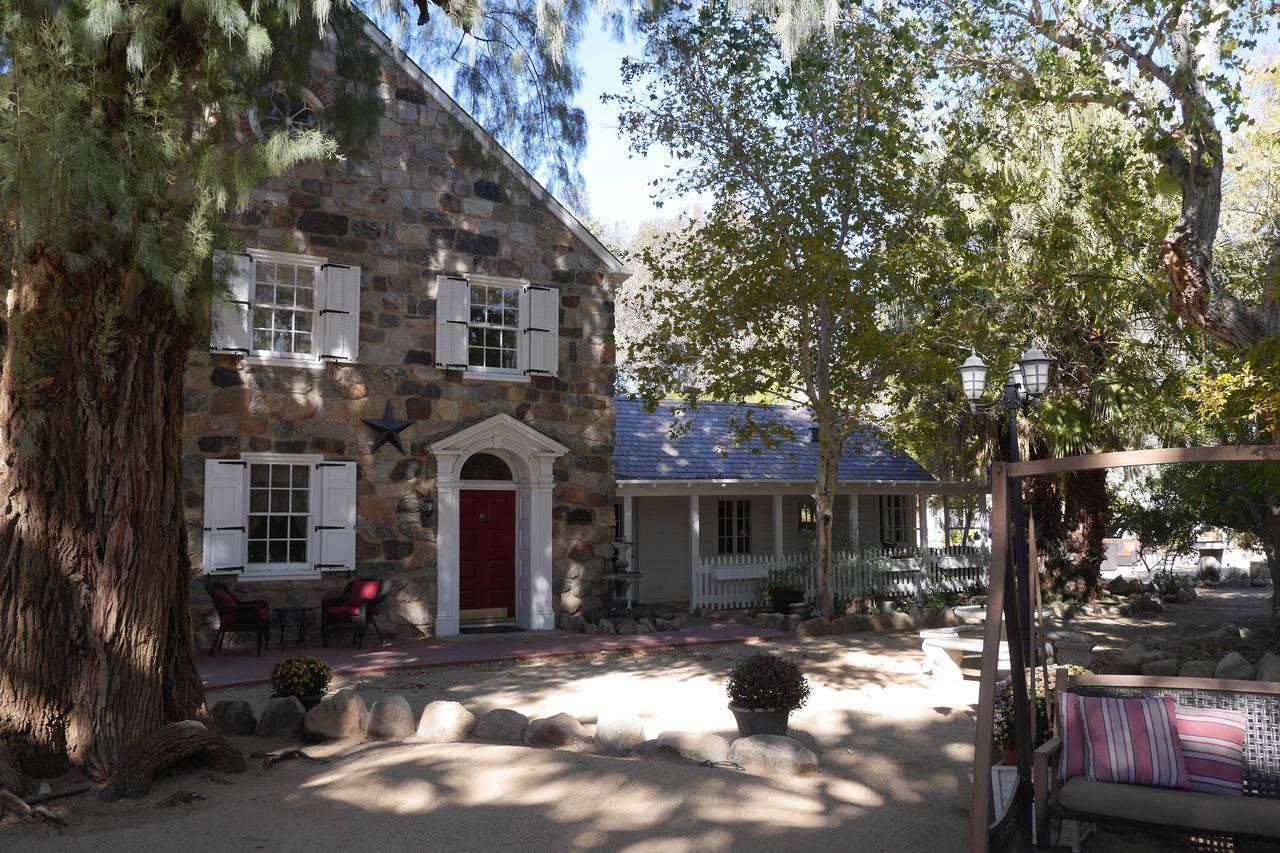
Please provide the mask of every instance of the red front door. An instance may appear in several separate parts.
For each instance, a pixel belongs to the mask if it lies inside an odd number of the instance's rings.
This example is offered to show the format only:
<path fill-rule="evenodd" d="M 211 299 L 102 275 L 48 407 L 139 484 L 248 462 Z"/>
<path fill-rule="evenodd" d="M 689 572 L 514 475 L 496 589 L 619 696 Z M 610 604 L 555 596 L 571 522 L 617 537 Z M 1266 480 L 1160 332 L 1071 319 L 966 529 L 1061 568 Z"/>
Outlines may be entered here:
<path fill-rule="evenodd" d="M 515 495 L 514 491 L 462 490 L 460 494 L 460 569 L 459 606 L 461 619 L 492 619 L 513 618 L 515 614 Z"/>

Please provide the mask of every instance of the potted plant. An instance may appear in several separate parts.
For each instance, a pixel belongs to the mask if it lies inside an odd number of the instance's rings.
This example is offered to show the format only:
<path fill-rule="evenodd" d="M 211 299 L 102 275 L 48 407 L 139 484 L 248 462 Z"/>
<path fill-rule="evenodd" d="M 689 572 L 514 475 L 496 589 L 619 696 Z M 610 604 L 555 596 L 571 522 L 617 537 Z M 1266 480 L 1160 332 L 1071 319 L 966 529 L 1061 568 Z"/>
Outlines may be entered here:
<path fill-rule="evenodd" d="M 306 709 L 310 710 L 322 700 L 324 692 L 332 677 L 332 670 L 327 662 L 319 658 L 299 656 L 286 659 L 275 665 L 270 674 L 270 679 L 275 697 L 296 696 Z"/>
<path fill-rule="evenodd" d="M 1017 756 L 1014 732 L 1014 694 L 1011 675 L 997 682 L 994 704 L 993 731 L 993 744 L 1006 764 L 1016 764 Z M 1032 750 L 1038 747 L 1051 738 L 1052 730 L 1048 710 L 1052 702 L 1056 701 L 1055 693 L 1051 686 L 1046 685 L 1043 669 L 1036 667 L 1034 681 L 1036 712 L 1036 730 L 1033 734 Z M 1091 674 L 1091 671 L 1077 665 L 1067 665 L 1065 668 L 1070 676 Z M 1058 667 L 1054 666 L 1050 673 L 1051 678 Z"/>
<path fill-rule="evenodd" d="M 740 737 L 761 734 L 787 735 L 789 713 L 804 705 L 810 693 L 808 681 L 796 664 L 780 655 L 761 652 L 742 660 L 731 672 L 727 685 L 729 708 L 735 716 Z"/>
<path fill-rule="evenodd" d="M 803 603 L 805 594 L 800 567 L 789 567 L 784 569 L 773 569 L 768 571 L 761 589 L 761 594 L 767 606 L 777 613 L 789 613 L 794 605 Z"/>

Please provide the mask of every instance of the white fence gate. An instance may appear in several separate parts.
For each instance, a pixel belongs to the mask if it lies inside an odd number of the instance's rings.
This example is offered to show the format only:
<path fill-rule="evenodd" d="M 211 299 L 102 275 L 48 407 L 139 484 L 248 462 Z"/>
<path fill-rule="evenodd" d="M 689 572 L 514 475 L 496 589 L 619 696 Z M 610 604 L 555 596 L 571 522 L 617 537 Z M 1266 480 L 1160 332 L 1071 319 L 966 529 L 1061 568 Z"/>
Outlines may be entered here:
<path fill-rule="evenodd" d="M 960 591 L 988 582 L 990 554 L 985 550 L 964 545 L 944 548 L 865 549 L 836 552 L 832 554 L 831 583 L 833 594 L 839 597 L 895 598 L 913 595 L 918 598 L 928 591 L 936 589 Z M 762 587 L 770 570 L 793 569 L 801 576 L 808 597 L 813 599 L 819 587 L 817 566 L 811 553 L 787 555 L 723 555 L 700 559 L 693 569 L 691 606 L 718 609 L 748 608 L 763 605 Z"/>

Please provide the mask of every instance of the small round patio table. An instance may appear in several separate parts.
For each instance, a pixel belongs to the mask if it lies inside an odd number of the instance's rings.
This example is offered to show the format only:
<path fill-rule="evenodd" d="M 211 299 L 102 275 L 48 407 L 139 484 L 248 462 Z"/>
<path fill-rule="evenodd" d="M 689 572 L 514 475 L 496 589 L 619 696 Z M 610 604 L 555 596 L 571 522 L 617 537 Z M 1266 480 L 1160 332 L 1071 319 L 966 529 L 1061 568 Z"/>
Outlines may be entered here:
<path fill-rule="evenodd" d="M 278 616 L 279 626 L 279 646 L 283 648 L 286 628 L 291 616 L 296 614 L 297 620 L 297 629 L 296 642 L 298 646 L 303 646 L 305 642 L 305 632 L 306 614 L 315 609 L 315 607 L 278 607 L 273 609 Z"/>

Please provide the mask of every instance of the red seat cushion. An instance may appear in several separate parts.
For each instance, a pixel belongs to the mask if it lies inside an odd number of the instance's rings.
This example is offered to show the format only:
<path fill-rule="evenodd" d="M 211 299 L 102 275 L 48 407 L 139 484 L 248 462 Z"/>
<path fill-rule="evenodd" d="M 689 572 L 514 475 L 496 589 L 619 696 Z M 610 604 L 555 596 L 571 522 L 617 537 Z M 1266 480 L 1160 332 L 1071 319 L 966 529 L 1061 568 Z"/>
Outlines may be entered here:
<path fill-rule="evenodd" d="M 348 604 L 353 605 L 358 605 L 365 602 L 371 601 L 377 597 L 380 585 L 380 581 L 374 580 L 357 580 L 352 583 L 351 590 L 348 597 Z"/>
<path fill-rule="evenodd" d="M 326 613 L 333 616 L 355 617 L 359 615 L 361 607 L 352 605 L 337 605 L 327 608 Z"/>
<path fill-rule="evenodd" d="M 235 597 L 226 590 L 220 587 L 216 587 L 211 590 L 211 596 L 214 602 L 216 609 L 220 612 L 232 610 L 238 603 Z"/>
<path fill-rule="evenodd" d="M 259 610 L 260 619 L 264 622 L 270 622 L 270 607 L 260 607 Z"/>
<path fill-rule="evenodd" d="M 1176 725 L 1181 742 L 1191 790 L 1231 796 L 1242 796 L 1244 776 L 1244 745 L 1247 728 L 1247 715 L 1239 711 L 1198 708 L 1178 705 L 1176 709 Z"/>

